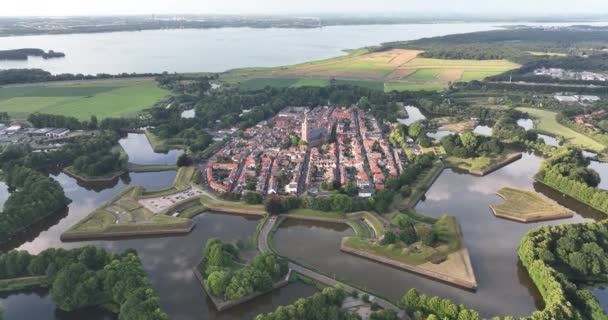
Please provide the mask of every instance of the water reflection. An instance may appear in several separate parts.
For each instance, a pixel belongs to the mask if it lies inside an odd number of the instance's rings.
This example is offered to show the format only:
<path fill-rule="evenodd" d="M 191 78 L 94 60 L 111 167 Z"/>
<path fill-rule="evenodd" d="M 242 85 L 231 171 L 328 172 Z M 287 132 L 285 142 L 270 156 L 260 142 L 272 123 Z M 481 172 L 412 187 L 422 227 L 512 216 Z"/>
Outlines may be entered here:
<path fill-rule="evenodd" d="M 0 211 L 1 211 L 5 202 L 8 198 L 10 194 L 9 195 L 8 187 L 4 182 L 0 181 Z"/>
<path fill-rule="evenodd" d="M 189 109 L 191 110 L 186 110 L 181 113 L 181 117 L 187 119 L 194 118 L 195 116 L 195 110 L 193 109 Z"/>
<path fill-rule="evenodd" d="M 487 136 L 491 136 L 493 132 L 493 128 L 487 125 L 479 125 L 475 127 L 473 131 L 475 134 Z"/>
<path fill-rule="evenodd" d="M 560 144 L 559 143 L 558 139 L 554 138 L 554 137 L 543 134 L 537 134 L 538 138 L 540 138 L 544 140 L 545 144 L 552 146 L 559 147 Z"/>
<path fill-rule="evenodd" d="M 408 126 L 415 122 L 426 119 L 426 116 L 421 112 L 419 108 L 412 106 L 406 106 L 404 107 L 408 115 L 408 118 L 404 119 L 398 119 L 399 121 L 400 122 Z"/>
<path fill-rule="evenodd" d="M 603 307 L 604 311 L 608 313 L 608 288 L 599 288 L 594 290 L 593 291 L 594 295 L 598 300 L 601 306 Z"/>
<path fill-rule="evenodd" d="M 158 153 L 154 152 L 145 134 L 141 134 L 129 133 L 126 137 L 119 140 L 120 144 L 129 156 L 129 162 L 139 164 L 162 164 L 166 165 L 175 164 L 178 156 L 182 154 L 185 151 L 175 149 L 165 153 Z"/>
<path fill-rule="evenodd" d="M 594 170 L 599 174 L 601 179 L 599 184 L 598 187 L 605 190 L 608 190 L 608 163 L 600 162 L 593 160 L 589 162 L 591 163 L 588 167 Z"/>
<path fill-rule="evenodd" d="M 469 250 L 479 286 L 476 294 L 340 252 L 338 244 L 342 237 L 352 234 L 352 231 L 326 224 L 287 222 L 278 229 L 273 244 L 280 253 L 316 267 L 325 272 L 339 275 L 340 277 L 397 301 L 410 288 L 417 288 L 424 293 L 450 298 L 479 310 L 486 317 L 501 315 L 525 316 L 542 307 L 542 300 L 524 268 L 520 264 L 516 251 L 520 240 L 530 229 L 546 224 L 582 222 L 598 214 L 588 208 L 572 218 L 553 222 L 522 224 L 496 218 L 491 213 L 489 205 L 503 202 L 495 193 L 499 189 L 507 186 L 531 190 L 535 190 L 533 178 L 543 159 L 533 154 L 524 154 L 522 159 L 485 177 L 476 177 L 447 169 L 426 194 L 426 199 L 416 206 L 417 211 L 436 217 L 446 213 L 456 216 L 461 224 L 464 232 L 465 242 Z M 577 203 L 558 195 L 542 192 L 577 212 Z"/>
<path fill-rule="evenodd" d="M 69 211 L 53 216 L 50 222 L 37 230 L 33 229 L 19 240 L 4 248 L 3 252 L 14 248 L 28 251 L 34 254 L 51 247 L 74 248 L 89 244 L 95 245 L 114 252 L 122 252 L 128 248 L 133 248 L 137 250 L 150 279 L 160 295 L 162 305 L 172 319 L 184 320 L 197 319 L 220 319 L 231 320 L 253 318 L 256 314 L 273 310 L 279 305 L 289 304 L 301 297 L 307 296 L 315 292 L 316 288 L 300 284 L 294 284 L 262 297 L 240 307 L 219 313 L 210 305 L 202 288 L 193 275 L 192 269 L 200 260 L 204 244 L 210 237 L 218 237 L 226 241 L 244 240 L 253 233 L 260 219 L 253 217 L 207 213 L 194 219 L 195 227 L 189 235 L 105 241 L 73 242 L 64 243 L 59 240 L 60 234 L 87 215 L 102 203 L 127 186 L 127 182 L 121 179 L 111 188 L 98 191 L 81 187 L 76 180 L 64 174 L 58 174 L 55 178 L 63 187 L 67 196 L 73 200 L 69 207 Z M 0 301 L 6 310 L 4 319 L 113 319 L 106 311 L 95 309 L 88 309 L 68 314 L 57 311 L 51 299 L 44 291 L 35 293 L 23 292 L 0 297 Z M 175 176 L 175 172 L 159 172 L 157 173 L 131 173 L 129 183 L 143 186 L 148 189 L 160 189 L 170 186 Z"/>
<path fill-rule="evenodd" d="M 427 132 L 426 135 L 431 138 L 434 139 L 439 140 L 444 137 L 449 135 L 453 133 L 452 132 L 445 130 L 438 130 L 440 131 L 431 132 Z"/>
<path fill-rule="evenodd" d="M 527 118 L 517 119 L 517 124 L 521 127 L 523 127 L 526 131 L 530 130 L 534 128 L 534 123 L 532 119 Z"/>

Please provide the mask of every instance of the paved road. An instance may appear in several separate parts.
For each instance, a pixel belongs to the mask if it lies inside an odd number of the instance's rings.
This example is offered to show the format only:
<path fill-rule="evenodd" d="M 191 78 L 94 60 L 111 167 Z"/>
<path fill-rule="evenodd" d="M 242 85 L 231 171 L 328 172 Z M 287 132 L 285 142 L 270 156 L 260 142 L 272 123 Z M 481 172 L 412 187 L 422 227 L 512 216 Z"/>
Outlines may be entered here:
<path fill-rule="evenodd" d="M 319 282 L 332 287 L 338 285 L 342 286 L 349 293 L 356 291 L 360 296 L 367 293 L 358 289 L 338 281 L 334 279 L 294 263 L 290 262 L 289 267 L 290 271 L 294 272 L 294 271 Z M 277 216 L 271 216 L 262 227 L 258 240 L 258 247 L 261 252 L 271 252 L 268 242 L 268 237 L 277 219 Z M 370 300 L 381 306 L 382 308 L 391 309 L 397 312 L 399 319 L 405 319 L 409 320 L 409 318 L 402 309 L 390 302 L 384 299 L 371 295 L 370 296 Z"/>

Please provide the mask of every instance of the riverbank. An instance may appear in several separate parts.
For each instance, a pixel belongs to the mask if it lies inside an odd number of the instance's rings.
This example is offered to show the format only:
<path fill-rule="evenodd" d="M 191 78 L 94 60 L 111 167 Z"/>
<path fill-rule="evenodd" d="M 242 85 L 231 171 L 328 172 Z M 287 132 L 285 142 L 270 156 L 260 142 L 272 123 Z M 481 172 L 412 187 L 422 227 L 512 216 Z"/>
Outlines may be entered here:
<path fill-rule="evenodd" d="M 178 166 L 176 165 L 144 165 L 140 164 L 128 163 L 128 167 L 127 168 L 128 172 L 135 172 L 139 173 L 146 172 L 155 172 L 170 171 L 174 171 L 178 170 Z"/>
<path fill-rule="evenodd" d="M 168 152 L 172 149 L 183 149 L 187 151 L 188 147 L 184 145 L 174 145 L 168 144 L 162 139 L 153 133 L 148 129 L 144 129 L 144 133 L 154 152 L 157 153 L 164 153 Z"/>
<path fill-rule="evenodd" d="M 530 191 L 511 188 L 503 188 L 495 193 L 506 201 L 502 204 L 498 205 L 490 205 L 491 210 L 495 216 L 509 220 L 525 223 L 545 221 L 560 219 L 571 218 L 574 214 L 565 208 L 550 201 L 535 193 Z"/>

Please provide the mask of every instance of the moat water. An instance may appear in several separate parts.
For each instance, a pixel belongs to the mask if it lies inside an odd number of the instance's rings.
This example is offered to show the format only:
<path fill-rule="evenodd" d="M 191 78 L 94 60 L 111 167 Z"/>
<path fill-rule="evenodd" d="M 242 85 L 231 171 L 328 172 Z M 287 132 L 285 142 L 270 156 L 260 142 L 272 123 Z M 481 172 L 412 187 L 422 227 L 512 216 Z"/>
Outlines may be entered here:
<path fill-rule="evenodd" d="M 171 165 L 176 163 L 178 157 L 183 153 L 183 150 L 176 149 L 170 150 L 165 153 L 156 153 L 154 151 L 149 143 L 145 134 L 141 134 L 129 133 L 127 136 L 119 140 L 120 144 L 129 156 L 129 162 L 137 164 L 156 164 Z"/>
<path fill-rule="evenodd" d="M 544 225 L 579 222 L 604 217 L 598 213 L 562 196 L 533 183 L 532 177 L 537 171 L 543 158 L 533 154 L 525 154 L 522 159 L 485 177 L 477 177 L 450 170 L 445 170 L 427 193 L 425 199 L 415 207 L 418 212 L 436 217 L 446 213 L 457 217 L 463 229 L 465 242 L 468 247 L 479 287 L 476 292 L 470 292 L 354 256 L 340 252 L 339 243 L 342 237 L 352 235 L 353 231 L 343 225 L 322 223 L 304 222 L 289 220 L 278 229 L 273 243 L 279 253 L 344 279 L 393 300 L 399 300 L 408 289 L 415 288 L 427 294 L 450 298 L 479 310 L 485 316 L 506 315 L 525 316 L 542 307 L 542 299 L 525 270 L 520 264 L 516 251 L 520 240 L 528 230 Z M 551 222 L 522 224 L 494 217 L 488 206 L 502 201 L 494 192 L 507 186 L 537 191 L 568 207 L 577 213 L 573 218 Z"/>
<path fill-rule="evenodd" d="M 410 288 L 417 288 L 423 293 L 449 298 L 480 310 L 484 316 L 504 315 L 525 316 L 542 306 L 542 300 L 516 255 L 517 246 L 522 236 L 529 230 L 541 225 L 580 222 L 604 217 L 598 213 L 574 201 L 533 183 L 532 179 L 542 160 L 541 156 L 526 153 L 523 158 L 485 177 L 475 177 L 450 170 L 445 170 L 416 208 L 419 212 L 437 217 L 444 213 L 456 216 L 463 227 L 465 241 L 470 253 L 479 286 L 476 292 L 467 291 L 340 252 L 338 247 L 340 238 L 355 234 L 348 226 L 341 224 L 317 223 L 288 220 L 277 231 L 273 244 L 279 253 L 307 264 L 390 299 L 397 300 Z M 152 173 L 130 173 L 108 183 L 96 184 L 83 183 L 61 173 L 53 176 L 63 187 L 66 193 L 73 201 L 67 210 L 45 220 L 4 246 L 2 253 L 12 249 L 26 250 L 34 254 L 51 247 L 74 248 L 89 244 L 101 247 L 113 252 L 121 252 L 131 247 L 137 250 L 152 284 L 159 292 L 162 306 L 172 319 L 251 319 L 257 314 L 270 311 L 316 292 L 316 288 L 299 283 L 293 284 L 234 309 L 220 313 L 214 310 L 192 271 L 201 257 L 204 244 L 210 237 L 218 237 L 226 241 L 244 240 L 253 234 L 259 222 L 257 218 L 211 213 L 207 213 L 194 218 L 195 227 L 189 235 L 106 241 L 74 242 L 63 243 L 59 240 L 60 234 L 128 185 L 141 185 L 148 189 L 160 189 L 170 186 L 175 176 L 175 171 Z M 502 201 L 494 192 L 506 186 L 535 190 L 564 205 L 577 213 L 573 218 L 551 222 L 523 224 L 495 218 L 488 206 Z M 89 308 L 69 313 L 58 310 L 45 289 L 1 295 L 0 302 L 5 310 L 5 319 L 95 319 L 116 319 L 116 316 L 98 308 Z M 130 135 L 121 142 L 128 154 L 138 156 L 141 149 L 147 151 L 151 160 L 147 164 L 165 164 L 169 156 L 154 153 L 143 135 Z M 608 290 L 596 289 L 595 293 L 602 304 L 608 304 Z M 608 182 L 608 170 L 599 170 L 603 179 L 602 183 Z M 8 195 L 0 185 L 0 201 Z"/>

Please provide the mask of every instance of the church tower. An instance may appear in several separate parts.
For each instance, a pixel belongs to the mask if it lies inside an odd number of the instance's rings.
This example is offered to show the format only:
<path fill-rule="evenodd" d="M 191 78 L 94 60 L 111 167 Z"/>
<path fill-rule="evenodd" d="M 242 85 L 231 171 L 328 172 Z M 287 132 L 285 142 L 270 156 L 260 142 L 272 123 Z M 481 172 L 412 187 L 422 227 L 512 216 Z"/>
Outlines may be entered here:
<path fill-rule="evenodd" d="M 304 120 L 302 124 L 301 133 L 301 139 L 306 142 L 308 142 L 308 122 L 307 113 L 309 112 L 305 112 L 305 115 Z"/>

